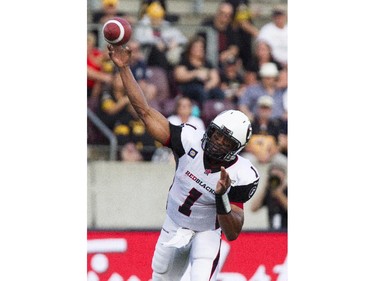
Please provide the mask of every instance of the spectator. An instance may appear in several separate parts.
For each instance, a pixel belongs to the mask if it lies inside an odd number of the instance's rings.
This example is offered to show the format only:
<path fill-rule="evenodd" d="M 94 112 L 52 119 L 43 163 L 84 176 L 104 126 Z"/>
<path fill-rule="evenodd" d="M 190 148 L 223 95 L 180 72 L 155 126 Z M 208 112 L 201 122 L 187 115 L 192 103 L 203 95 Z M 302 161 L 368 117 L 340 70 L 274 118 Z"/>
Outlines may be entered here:
<path fill-rule="evenodd" d="M 224 62 L 223 68 L 220 72 L 221 88 L 225 94 L 225 98 L 233 103 L 234 106 L 236 106 L 240 97 L 244 91 L 246 86 L 244 82 L 244 78 L 241 71 L 241 64 L 239 60 L 235 58 L 231 58 Z"/>
<path fill-rule="evenodd" d="M 142 0 L 140 4 L 140 6 L 138 14 L 138 20 L 141 20 L 144 16 L 146 13 L 147 9 L 152 3 L 157 2 L 159 3 L 165 12 L 167 12 L 167 4 L 165 0 Z"/>
<path fill-rule="evenodd" d="M 257 82 L 261 80 L 259 73 L 260 68 L 263 64 L 271 62 L 276 64 L 278 70 L 281 71 L 283 67 L 283 66 L 274 59 L 271 53 L 271 49 L 269 45 L 264 41 L 262 41 L 258 40 L 255 44 L 254 59 L 249 64 L 245 65 L 244 64 L 245 76 L 245 80 L 247 85 L 253 85 L 257 83 Z"/>
<path fill-rule="evenodd" d="M 136 147 L 134 143 L 132 142 L 128 142 L 123 145 L 120 152 L 120 158 L 122 161 L 129 162 L 136 162 L 143 161 L 143 157 L 142 155 Z"/>
<path fill-rule="evenodd" d="M 287 165 L 287 157 L 279 152 L 284 148 L 285 142 L 279 140 L 284 140 L 286 135 L 285 126 L 281 119 L 272 118 L 273 99 L 269 95 L 264 95 L 258 99 L 258 107 L 252 123 L 252 136 L 248 144 L 245 148 L 242 156 L 249 159 L 252 163 L 256 163 L 259 165 L 272 163 L 276 162 L 281 163 L 285 166 Z M 280 138 L 284 135 L 284 139 Z"/>
<path fill-rule="evenodd" d="M 101 0 L 101 8 L 98 10 L 93 12 L 92 17 L 91 19 L 92 23 L 97 24 L 100 26 L 99 27 L 94 28 L 91 32 L 93 32 L 97 38 L 102 38 L 101 29 L 100 27 L 102 25 L 107 21 L 115 17 L 120 17 L 124 18 L 129 21 L 130 24 L 135 24 L 136 20 L 137 19 L 119 10 L 118 5 L 119 7 L 119 0 Z M 103 47 L 102 42 L 98 42 L 101 43 L 99 47 Z"/>
<path fill-rule="evenodd" d="M 287 157 L 288 155 L 288 132 L 287 134 L 288 128 L 288 117 L 287 98 L 287 90 L 285 90 L 283 97 L 283 105 L 285 113 L 283 117 L 282 116 L 283 126 L 283 131 L 286 133 L 279 137 L 280 148 L 280 152 Z"/>
<path fill-rule="evenodd" d="M 287 88 L 284 92 L 283 99 L 283 105 L 284 111 L 285 113 L 283 118 L 285 119 L 283 120 L 288 120 L 288 103 L 287 92 Z"/>
<path fill-rule="evenodd" d="M 286 67 L 279 72 L 279 77 L 277 82 L 276 87 L 282 91 L 283 91 L 283 107 L 284 113 L 282 117 L 283 120 L 287 121 L 288 119 L 287 97 L 288 81 L 288 67 Z"/>
<path fill-rule="evenodd" d="M 157 147 L 161 145 L 154 141 L 148 134 L 145 129 L 144 125 L 140 120 L 130 103 L 128 98 L 125 94 L 125 90 L 122 83 L 119 73 L 116 73 L 113 82 L 112 92 L 103 92 L 100 105 L 98 112 L 98 116 L 116 136 L 119 145 L 123 146 L 129 143 L 133 143 L 137 149 L 141 154 L 143 160 L 150 161 L 153 153 Z M 131 146 L 126 146 L 121 149 L 121 157 L 126 157 L 122 160 L 131 159 L 138 159 L 134 153 Z"/>
<path fill-rule="evenodd" d="M 259 33 L 258 28 L 254 25 L 250 11 L 249 5 L 249 1 L 245 0 L 237 1 L 229 0 L 225 0 L 230 3 L 231 3 L 234 9 L 233 29 L 238 32 L 239 40 L 238 44 L 239 48 L 239 57 L 241 60 L 243 66 L 247 65 L 251 63 L 253 59 L 252 51 L 254 38 L 255 40 Z"/>
<path fill-rule="evenodd" d="M 212 27 L 217 34 L 217 42 L 208 42 L 208 44 L 213 44 L 218 47 L 218 52 L 216 55 L 218 61 L 211 62 L 216 66 L 222 67 L 221 66 L 226 60 L 232 57 L 237 57 L 239 54 L 239 41 L 238 32 L 235 32 L 232 27 L 233 10 L 233 6 L 229 3 L 221 2 L 218 7 L 214 16 L 206 19 L 202 21 L 201 25 L 205 27 Z M 197 33 L 202 36 L 208 41 L 207 34 L 203 32 Z"/>
<path fill-rule="evenodd" d="M 277 86 L 277 88 L 283 91 L 286 91 L 288 87 L 288 67 L 284 67 L 286 68 L 281 69 L 279 73 L 279 75 L 276 86 Z"/>
<path fill-rule="evenodd" d="M 209 99 L 225 99 L 225 94 L 220 88 L 220 78 L 219 71 L 206 59 L 205 40 L 199 36 L 191 38 L 188 44 L 179 64 L 174 68 L 174 77 L 177 84 L 182 95 L 188 97 L 192 100 L 198 103 L 199 107 L 202 108 L 204 102 Z"/>
<path fill-rule="evenodd" d="M 92 33 L 89 32 L 87 35 L 87 94 L 88 102 L 93 96 L 93 99 L 97 99 L 101 91 L 101 83 L 111 83 L 112 79 L 111 75 L 103 71 L 102 70 L 103 52 L 96 47 L 96 36 Z"/>
<path fill-rule="evenodd" d="M 281 136 L 279 140 L 282 145 L 281 146 L 281 150 L 280 152 L 286 156 L 287 156 L 288 152 L 288 141 L 287 136 L 288 116 L 287 93 L 288 85 L 288 67 L 285 67 L 285 68 L 281 70 L 279 74 L 279 78 L 277 82 L 277 88 L 283 91 L 283 98 L 282 103 L 284 112 L 281 118 L 284 124 L 284 129 L 283 129 L 286 133 L 287 134 Z"/>
<path fill-rule="evenodd" d="M 171 13 L 168 9 L 166 0 L 142 0 L 140 4 L 140 6 L 138 14 L 138 19 L 142 19 L 145 14 L 148 7 L 150 5 L 154 2 L 159 2 L 161 6 L 164 10 L 166 14 L 164 19 L 172 23 L 177 22 L 178 22 L 179 18 L 179 15 L 174 13 Z"/>
<path fill-rule="evenodd" d="M 205 125 L 202 119 L 198 117 L 192 115 L 193 113 L 193 104 L 189 98 L 181 96 L 176 98 L 175 113 L 167 118 L 170 123 L 174 125 L 179 125 L 187 123 L 191 125 L 200 130 L 205 130 Z M 164 147 L 159 147 L 155 152 L 152 157 L 152 162 L 165 163 L 175 163 L 172 151 L 170 148 Z"/>
<path fill-rule="evenodd" d="M 138 24 L 134 29 L 133 38 L 139 42 L 145 55 L 145 60 L 152 74 L 151 79 L 152 83 L 156 85 L 159 94 L 158 95 L 159 101 L 167 99 L 174 95 L 177 95 L 175 88 L 175 82 L 173 78 L 173 67 L 179 62 L 182 50 L 188 39 L 186 37 L 180 30 L 165 19 L 165 11 L 158 1 L 154 1 L 149 5 L 147 7 L 146 12 Z"/>
<path fill-rule="evenodd" d="M 205 126 L 203 122 L 203 120 L 198 117 L 194 116 L 192 116 L 192 113 L 193 105 L 190 99 L 186 97 L 178 97 L 176 103 L 176 114 L 172 115 L 167 118 L 169 122 L 175 125 L 179 125 L 185 123 L 187 123 L 197 128 L 198 129 L 205 130 Z"/>
<path fill-rule="evenodd" d="M 122 151 L 122 157 L 125 157 L 125 158 L 121 159 L 126 161 L 127 152 L 134 156 L 135 152 L 132 146 L 125 146 L 129 143 L 133 143 L 137 151 L 139 151 L 144 161 L 151 161 L 154 154 L 156 150 L 162 146 L 160 143 L 153 139 L 149 133 L 146 130 L 145 124 L 141 120 L 132 105 L 130 103 L 126 105 L 127 115 L 122 116 L 122 119 L 117 120 L 114 130 L 115 134 L 117 137 L 119 145 L 124 145 L 124 151 Z"/>
<path fill-rule="evenodd" d="M 117 72 L 114 76 L 112 86 L 111 88 L 101 93 L 100 102 L 97 114 L 98 116 L 105 124 L 109 129 L 114 130 L 115 125 L 116 121 L 121 119 L 129 114 L 126 109 L 126 105 L 130 102 L 125 94 L 124 89 L 122 85 L 121 78 Z"/>
<path fill-rule="evenodd" d="M 260 189 L 254 198 L 251 205 L 251 211 L 255 212 L 264 206 L 267 208 L 268 214 L 268 220 L 269 228 L 273 230 L 287 230 L 287 214 L 288 210 L 287 187 L 287 172 L 284 166 L 276 164 L 271 164 L 268 170 L 267 177 L 267 183 L 265 189 Z"/>
<path fill-rule="evenodd" d="M 97 114 L 100 98 L 100 94 L 105 87 L 104 86 L 112 84 L 112 75 L 105 70 L 107 70 L 103 63 L 108 54 L 103 52 L 98 48 L 96 46 L 96 37 L 94 33 L 90 32 L 87 35 L 87 108 Z M 87 119 L 87 144 L 101 144 L 106 142 L 106 139 L 90 119 Z M 112 66 L 114 64 L 111 62 Z"/>
<path fill-rule="evenodd" d="M 119 0 L 102 0 L 101 3 L 102 5 L 100 10 L 96 11 L 93 13 L 93 17 L 92 19 L 93 23 L 103 24 L 110 19 L 114 17 L 126 17 L 127 20 L 131 23 L 135 23 L 135 19 L 132 17 L 123 12 L 118 9 Z"/>
<path fill-rule="evenodd" d="M 256 109 L 258 98 L 264 95 L 267 95 L 273 98 L 274 104 L 273 102 L 272 117 L 276 118 L 280 118 L 284 115 L 283 102 L 283 96 L 284 90 L 277 88 L 277 84 L 279 72 L 276 65 L 273 63 L 266 63 L 261 66 L 259 73 L 261 81 L 254 85 L 248 86 L 239 101 L 239 109 L 247 115 L 251 119 L 253 119 L 253 116 Z"/>
<path fill-rule="evenodd" d="M 147 57 L 147 64 L 150 66 L 157 66 L 162 68 L 168 72 L 174 64 L 178 63 L 182 49 L 187 40 L 186 36 L 177 28 L 171 25 L 171 23 L 165 20 L 165 11 L 159 2 L 156 1 L 147 6 L 146 13 L 134 29 L 133 38 L 137 40 L 141 44 L 143 49 L 147 49 L 148 54 Z"/>
<path fill-rule="evenodd" d="M 278 7 L 273 10 L 272 15 L 272 21 L 266 24 L 261 28 L 259 32 L 258 39 L 266 42 L 270 45 L 273 57 L 276 61 L 280 63 L 284 66 L 287 65 L 288 57 L 287 59 L 287 54 L 288 40 L 287 36 L 288 32 L 287 21 L 287 17 L 285 9 L 280 7 Z"/>

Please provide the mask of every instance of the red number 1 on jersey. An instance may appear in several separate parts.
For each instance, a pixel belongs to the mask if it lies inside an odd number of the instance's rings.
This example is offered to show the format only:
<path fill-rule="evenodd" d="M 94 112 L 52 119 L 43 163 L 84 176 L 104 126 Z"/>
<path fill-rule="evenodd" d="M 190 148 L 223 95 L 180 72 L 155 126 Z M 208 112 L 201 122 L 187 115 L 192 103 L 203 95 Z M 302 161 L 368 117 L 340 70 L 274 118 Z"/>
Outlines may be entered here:
<path fill-rule="evenodd" d="M 190 216 L 191 212 L 190 208 L 198 199 L 198 198 L 203 194 L 194 188 L 193 188 L 189 191 L 189 195 L 186 199 L 184 203 L 181 206 L 180 205 L 178 211 L 187 216 Z"/>

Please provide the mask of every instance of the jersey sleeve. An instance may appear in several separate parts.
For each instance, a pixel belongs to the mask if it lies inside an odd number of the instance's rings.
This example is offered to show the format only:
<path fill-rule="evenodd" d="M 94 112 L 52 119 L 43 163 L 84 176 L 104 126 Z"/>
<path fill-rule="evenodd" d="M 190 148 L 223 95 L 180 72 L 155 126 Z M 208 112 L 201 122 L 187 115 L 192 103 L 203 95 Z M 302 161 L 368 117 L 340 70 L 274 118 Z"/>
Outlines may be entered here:
<path fill-rule="evenodd" d="M 201 137 L 202 132 L 200 131 L 194 126 L 190 124 L 186 123 L 177 126 L 169 123 L 170 129 L 170 133 L 171 133 L 169 141 L 164 145 L 172 149 L 172 150 L 180 159 L 185 153 L 185 149 L 193 145 L 197 145 L 197 142 L 201 141 L 202 135 Z"/>
<path fill-rule="evenodd" d="M 172 149 L 173 152 L 177 154 L 178 157 L 180 157 L 185 154 L 185 151 L 182 143 L 181 136 L 183 125 L 174 125 L 171 123 L 169 123 L 170 131 L 170 138 L 166 145 L 164 145 Z"/>
<path fill-rule="evenodd" d="M 232 186 L 228 194 L 229 199 L 231 203 L 244 203 L 251 199 L 251 198 L 255 193 L 257 189 L 259 182 L 259 174 L 257 170 L 251 164 L 250 168 L 246 169 L 242 169 L 239 173 L 239 178 L 242 180 L 236 185 Z"/>
<path fill-rule="evenodd" d="M 244 203 L 248 201 L 254 194 L 256 191 L 259 181 L 254 182 L 247 185 L 242 185 L 232 186 L 232 187 L 228 194 L 229 199 L 231 202 Z"/>

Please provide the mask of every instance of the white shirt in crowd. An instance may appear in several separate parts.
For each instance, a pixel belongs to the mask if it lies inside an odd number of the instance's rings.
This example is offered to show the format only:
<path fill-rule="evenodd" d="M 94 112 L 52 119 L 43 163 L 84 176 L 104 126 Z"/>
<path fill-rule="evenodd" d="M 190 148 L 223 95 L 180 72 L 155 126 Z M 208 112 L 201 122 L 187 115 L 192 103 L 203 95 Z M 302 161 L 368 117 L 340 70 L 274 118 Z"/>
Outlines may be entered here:
<path fill-rule="evenodd" d="M 278 27 L 272 22 L 266 24 L 260 29 L 259 34 L 257 40 L 264 41 L 270 45 L 274 59 L 281 63 L 286 64 L 288 59 L 287 49 L 288 43 L 287 35 L 288 31 L 287 24 L 282 28 Z"/>

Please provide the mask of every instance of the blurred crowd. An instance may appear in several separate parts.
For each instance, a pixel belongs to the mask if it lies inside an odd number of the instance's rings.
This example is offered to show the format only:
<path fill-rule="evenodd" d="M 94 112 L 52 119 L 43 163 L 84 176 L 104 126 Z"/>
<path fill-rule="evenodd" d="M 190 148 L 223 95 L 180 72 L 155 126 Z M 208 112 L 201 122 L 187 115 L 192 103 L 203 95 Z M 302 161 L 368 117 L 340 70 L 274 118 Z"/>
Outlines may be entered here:
<path fill-rule="evenodd" d="M 127 45 L 133 50 L 131 69 L 149 103 L 167 117 L 174 124 L 190 122 L 203 130 L 217 114 L 226 109 L 238 109 L 245 113 L 252 122 L 253 133 L 250 141 L 241 154 L 252 161 L 255 165 L 276 162 L 286 166 L 288 149 L 287 138 L 288 109 L 287 104 L 288 72 L 287 41 L 287 11 L 282 7 L 274 6 L 268 22 L 258 28 L 254 23 L 255 15 L 248 0 L 229 0 L 218 2 L 215 14 L 202 20 L 197 26 L 209 28 L 216 34 L 215 51 L 214 57 L 207 47 L 208 36 L 207 29 L 198 28 L 193 36 L 187 37 L 178 27 L 178 16 L 169 11 L 166 1 L 141 1 L 138 15 L 134 17 L 118 10 L 119 0 L 102 0 L 102 8 L 92 14 L 92 23 L 102 24 L 114 16 L 125 17 L 133 26 L 133 35 Z M 143 124 L 135 113 L 127 97 L 118 74 L 105 49 L 98 46 L 98 30 L 88 32 L 87 41 L 87 96 L 88 106 L 113 133 L 118 138 L 118 160 L 127 161 L 173 161 L 169 151 L 153 140 L 147 133 Z M 109 144 L 108 140 L 89 119 L 87 139 L 88 144 Z"/>
<path fill-rule="evenodd" d="M 141 0 L 138 14 L 133 16 L 119 10 L 119 0 L 103 0 L 101 9 L 93 12 L 92 23 L 102 26 L 107 20 L 116 16 L 123 17 L 131 23 L 133 31 L 131 39 L 127 44 L 132 50 L 131 69 L 149 104 L 161 112 L 173 124 L 187 123 L 204 130 L 213 118 L 223 110 L 237 109 L 248 115 L 252 125 L 252 138 L 240 154 L 252 162 L 259 170 L 263 179 L 258 191 L 252 202 L 251 210 L 255 212 L 264 206 L 267 208 L 269 229 L 287 229 L 287 192 L 288 116 L 287 98 L 288 80 L 287 31 L 287 12 L 283 7 L 275 6 L 267 22 L 260 27 L 255 25 L 256 13 L 253 13 L 248 0 L 226 0 L 218 2 L 215 14 L 196 23 L 197 29 L 188 37 L 179 28 L 179 16 L 168 10 L 167 1 L 153 0 Z M 164 147 L 148 135 L 144 125 L 129 102 L 118 72 L 109 58 L 106 47 L 100 47 L 98 43 L 100 28 L 87 33 L 87 97 L 88 107 L 117 138 L 118 148 L 116 158 L 121 161 L 145 161 L 173 163 L 174 159 L 170 149 Z M 108 145 L 109 141 L 101 131 L 88 119 L 87 144 L 92 145 Z"/>

